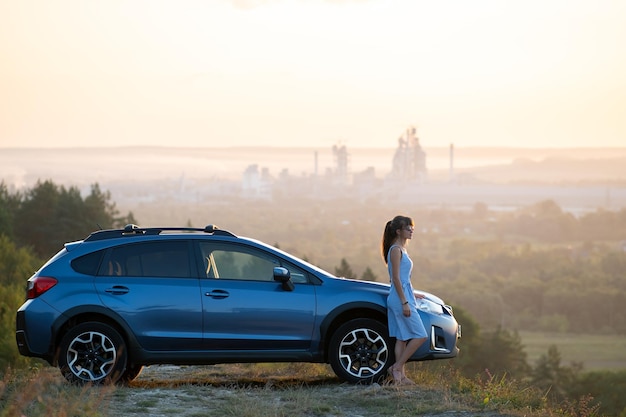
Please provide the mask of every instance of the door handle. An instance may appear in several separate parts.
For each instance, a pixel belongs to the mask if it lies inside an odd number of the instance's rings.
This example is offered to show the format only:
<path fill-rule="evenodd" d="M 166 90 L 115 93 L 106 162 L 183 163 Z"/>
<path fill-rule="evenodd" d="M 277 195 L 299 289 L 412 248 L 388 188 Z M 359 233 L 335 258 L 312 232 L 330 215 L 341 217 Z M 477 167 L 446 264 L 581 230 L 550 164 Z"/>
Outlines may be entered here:
<path fill-rule="evenodd" d="M 109 288 L 105 289 L 105 292 L 114 295 L 121 295 L 126 294 L 129 292 L 129 288 L 128 288 L 124 286 L 119 286 L 115 285 L 117 286 L 113 286 L 113 288 Z"/>
<path fill-rule="evenodd" d="M 223 290 L 212 290 L 214 291 L 206 292 L 205 295 L 215 299 L 223 299 L 229 297 L 229 293 L 227 291 Z"/>

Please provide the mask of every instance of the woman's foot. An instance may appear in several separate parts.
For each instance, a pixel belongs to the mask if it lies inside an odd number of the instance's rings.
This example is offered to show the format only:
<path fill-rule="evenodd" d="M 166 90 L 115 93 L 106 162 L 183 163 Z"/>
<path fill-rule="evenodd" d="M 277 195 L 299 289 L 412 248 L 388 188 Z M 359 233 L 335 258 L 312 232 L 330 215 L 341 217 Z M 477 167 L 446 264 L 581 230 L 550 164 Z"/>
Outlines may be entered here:
<path fill-rule="evenodd" d="M 416 385 L 416 383 L 405 375 L 403 375 L 402 378 L 402 385 Z"/>
<path fill-rule="evenodd" d="M 415 385 L 415 382 L 406 376 L 404 366 L 401 371 L 402 377 L 402 384 L 405 385 Z"/>
<path fill-rule="evenodd" d="M 393 378 L 393 382 L 395 385 L 399 385 L 403 383 L 403 375 L 401 369 L 398 369 L 392 366 L 388 370 L 389 375 Z"/>

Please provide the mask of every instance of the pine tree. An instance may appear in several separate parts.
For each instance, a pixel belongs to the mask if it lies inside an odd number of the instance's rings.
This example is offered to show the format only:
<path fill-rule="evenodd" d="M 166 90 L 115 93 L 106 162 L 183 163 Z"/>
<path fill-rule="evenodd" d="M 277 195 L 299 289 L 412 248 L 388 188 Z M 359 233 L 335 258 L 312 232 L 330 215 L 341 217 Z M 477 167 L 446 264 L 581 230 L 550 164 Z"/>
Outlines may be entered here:
<path fill-rule="evenodd" d="M 377 276 L 373 273 L 372 269 L 368 266 L 362 275 L 361 279 L 364 281 L 370 281 L 374 282 L 377 281 Z"/>
<path fill-rule="evenodd" d="M 351 279 L 356 279 L 357 277 L 350 266 L 345 258 L 341 258 L 341 263 L 339 267 L 335 267 L 335 275 L 339 277 L 343 277 Z"/>

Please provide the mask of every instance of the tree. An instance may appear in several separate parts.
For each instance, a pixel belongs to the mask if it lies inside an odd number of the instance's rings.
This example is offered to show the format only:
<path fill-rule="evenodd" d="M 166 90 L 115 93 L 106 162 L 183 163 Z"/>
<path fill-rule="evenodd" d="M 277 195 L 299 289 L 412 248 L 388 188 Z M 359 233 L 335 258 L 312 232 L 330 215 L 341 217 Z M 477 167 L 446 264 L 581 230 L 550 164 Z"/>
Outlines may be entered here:
<path fill-rule="evenodd" d="M 458 340 L 459 354 L 454 360 L 447 362 L 442 366 L 450 366 L 454 369 L 459 371 L 464 377 L 472 378 L 485 370 L 483 357 L 480 327 L 476 320 L 467 313 L 463 308 L 454 307 L 454 316 L 462 329 L 462 337 Z M 443 365 L 438 361 L 434 361 L 425 366 L 435 369 Z"/>
<path fill-rule="evenodd" d="M 102 192 L 98 184 L 91 185 L 91 194 L 84 199 L 84 214 L 83 219 L 87 228 L 91 228 L 93 230 L 95 226 L 99 226 L 102 228 L 109 228 L 117 226 L 124 226 L 118 223 L 122 220 L 117 221 L 116 216 L 118 212 L 115 207 L 115 203 L 110 202 L 110 192 Z"/>
<path fill-rule="evenodd" d="M 0 373 L 8 366 L 17 367 L 30 363 L 28 359 L 19 355 L 15 341 L 15 313 L 24 300 L 25 296 L 25 285 L 27 280 L 41 262 L 28 250 L 24 248 L 19 248 L 6 236 L 0 234 Z"/>
<path fill-rule="evenodd" d="M 490 375 L 507 375 L 517 379 L 521 379 L 529 374 L 530 368 L 526 360 L 526 354 L 523 349 L 520 336 L 517 332 L 511 333 L 498 327 L 495 331 L 483 334 L 476 340 L 472 340 L 468 347 L 471 347 L 472 353 L 471 359 L 466 361 L 463 365 L 463 373 L 467 375 L 479 375 L 484 376 L 485 370 L 488 370 Z M 466 334 L 468 329 L 463 329 Z"/>
<path fill-rule="evenodd" d="M 352 279 L 356 279 L 357 277 L 350 266 L 345 258 L 341 258 L 341 263 L 339 267 L 335 267 L 335 275 L 339 277 L 343 277 Z"/>
<path fill-rule="evenodd" d="M 46 181 L 42 183 L 38 181 L 34 188 L 26 192 L 15 216 L 15 223 L 14 228 L 17 243 L 23 246 L 31 246 L 39 256 L 49 256 L 59 249 L 62 244 L 61 235 L 67 235 L 67 224 L 65 218 L 59 220 L 59 216 L 64 214 L 59 212 L 59 201 L 61 197 L 61 189 L 51 181 Z"/>
<path fill-rule="evenodd" d="M 14 216 L 20 201 L 21 197 L 19 193 L 11 194 L 3 180 L 0 184 L 0 235 L 3 234 L 10 237 L 13 237 L 13 228 Z"/>
<path fill-rule="evenodd" d="M 573 384 L 582 369 L 582 365 L 578 363 L 574 363 L 569 367 L 561 367 L 561 357 L 560 353 L 555 345 L 551 345 L 548 350 L 547 354 L 542 355 L 538 360 L 536 366 L 532 371 L 531 380 L 533 385 L 541 389 L 551 398 L 556 402 L 560 402 L 567 398 L 567 387 Z"/>
<path fill-rule="evenodd" d="M 364 281 L 373 281 L 373 282 L 377 281 L 377 276 L 373 273 L 372 269 L 368 266 L 362 275 L 361 279 Z"/>
<path fill-rule="evenodd" d="M 98 184 L 92 185 L 90 194 L 83 200 L 78 187 L 67 188 L 55 184 L 48 180 L 43 182 L 39 182 L 20 199 L 19 204 L 14 204 L 14 224 L 13 229 L 17 244 L 32 247 L 37 254 L 43 257 L 50 256 L 60 249 L 65 242 L 83 239 L 96 229 L 104 229 L 123 226 L 128 223 L 136 223 L 132 212 L 121 218 L 114 204 L 110 201 L 111 197 L 109 192 L 102 192 Z M 0 199 L 2 194 L 0 190 Z"/>
<path fill-rule="evenodd" d="M 21 288 L 21 293 L 25 289 L 26 281 L 40 265 L 42 261 L 34 255 L 31 251 L 24 247 L 18 248 L 12 240 L 5 235 L 0 234 L 0 287 L 15 284 L 19 284 Z"/>
<path fill-rule="evenodd" d="M 626 396 L 623 395 L 626 391 L 626 371 L 622 370 L 616 370 L 614 371 L 599 371 L 587 372 L 581 375 L 572 386 L 567 387 L 568 394 L 570 398 L 584 398 L 591 395 L 596 403 L 599 404 L 599 415 L 621 416 L 622 417 L 626 416 Z"/>

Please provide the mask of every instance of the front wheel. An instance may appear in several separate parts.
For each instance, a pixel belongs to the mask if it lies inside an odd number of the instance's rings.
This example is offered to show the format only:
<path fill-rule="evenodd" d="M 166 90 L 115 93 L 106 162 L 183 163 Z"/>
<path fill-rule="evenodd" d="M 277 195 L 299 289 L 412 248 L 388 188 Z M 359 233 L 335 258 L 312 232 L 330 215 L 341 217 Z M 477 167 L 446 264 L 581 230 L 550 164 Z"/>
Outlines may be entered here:
<path fill-rule="evenodd" d="M 127 384 L 135 380 L 141 373 L 143 369 L 143 365 L 128 364 L 125 371 L 120 378 L 119 382 L 123 384 Z"/>
<path fill-rule="evenodd" d="M 329 362 L 335 373 L 339 378 L 352 383 L 368 383 L 377 382 L 384 377 L 386 371 L 393 362 L 393 346 L 390 341 L 386 327 L 377 320 L 364 318 L 349 321 L 340 326 L 331 337 L 329 347 Z"/>
<path fill-rule="evenodd" d="M 59 368 L 66 379 L 75 384 L 90 384 L 115 383 L 121 378 L 126 367 L 127 357 L 126 344 L 120 334 L 112 327 L 103 323 L 95 322 L 86 322 L 71 328 L 63 337 L 59 346 L 58 363 Z"/>

